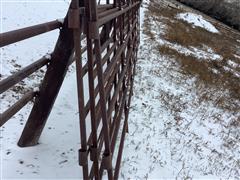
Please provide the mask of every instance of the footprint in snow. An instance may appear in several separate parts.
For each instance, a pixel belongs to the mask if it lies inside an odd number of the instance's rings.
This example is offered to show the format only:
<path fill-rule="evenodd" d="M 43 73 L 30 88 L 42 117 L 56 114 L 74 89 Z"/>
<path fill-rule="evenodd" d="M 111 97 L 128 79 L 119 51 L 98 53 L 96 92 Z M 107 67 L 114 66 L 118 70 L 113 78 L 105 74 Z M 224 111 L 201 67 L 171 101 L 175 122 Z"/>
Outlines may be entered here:
<path fill-rule="evenodd" d="M 32 164 L 29 164 L 25 166 L 29 168 L 33 168 L 36 167 Z"/>
<path fill-rule="evenodd" d="M 67 161 L 68 163 L 68 160 L 64 160 L 58 163 L 60 164 L 58 165 L 66 163 Z"/>

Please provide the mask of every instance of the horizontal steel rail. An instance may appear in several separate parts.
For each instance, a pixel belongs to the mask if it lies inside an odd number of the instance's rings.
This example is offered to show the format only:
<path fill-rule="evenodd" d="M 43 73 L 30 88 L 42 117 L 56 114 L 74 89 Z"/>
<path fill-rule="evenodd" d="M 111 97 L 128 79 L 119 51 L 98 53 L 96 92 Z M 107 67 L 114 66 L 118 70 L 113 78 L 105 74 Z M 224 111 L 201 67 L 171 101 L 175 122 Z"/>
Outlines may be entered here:
<path fill-rule="evenodd" d="M 101 4 L 97 6 L 99 14 L 100 13 L 102 12 L 100 11 L 105 11 L 109 9 L 113 8 L 113 4 Z"/>
<path fill-rule="evenodd" d="M 26 94 L 19 100 L 13 105 L 0 115 L 0 127 L 2 126 L 13 116 L 20 110 L 30 101 L 33 99 L 36 94 L 36 92 L 32 91 L 31 91 Z"/>
<path fill-rule="evenodd" d="M 20 29 L 7 32 L 3 33 L 0 34 L 0 47 L 7 46 L 7 45 L 15 43 L 32 37 L 48 32 L 56 29 L 62 27 L 62 22 L 58 21 L 60 20 L 56 20 L 54 21 L 53 21 L 45 23 L 32 26 Z"/>
<path fill-rule="evenodd" d="M 119 11 L 119 8 L 118 7 L 114 7 L 116 8 L 109 9 L 105 11 L 99 13 L 99 18 L 103 18 L 103 17 L 111 14 Z M 127 7 L 126 5 L 125 7 Z"/>
<path fill-rule="evenodd" d="M 4 92 L 13 86 L 27 77 L 41 68 L 45 65 L 47 65 L 50 61 L 50 59 L 49 59 L 45 57 L 42 58 L 26 67 L 12 75 L 7 78 L 0 81 L 0 94 Z"/>
<path fill-rule="evenodd" d="M 123 15 L 125 13 L 138 5 L 142 4 L 138 1 L 138 2 L 133 3 L 135 4 L 130 5 L 125 8 L 121 9 L 123 10 L 118 10 L 114 13 L 101 17 L 98 22 L 98 26 L 100 26 L 108 22 L 113 19 L 118 17 L 119 16 Z"/>
<path fill-rule="evenodd" d="M 0 47 L 3 47 L 8 45 L 11 44 L 36 36 L 62 27 L 63 22 L 60 22 L 63 20 L 55 20 L 53 21 L 52 21 L 36 25 L 19 29 L 17 30 L 10 31 L 8 32 L 0 33 Z M 112 8 L 114 6 L 110 4 L 108 5 L 99 5 L 98 8 L 99 12 L 101 12 Z"/>

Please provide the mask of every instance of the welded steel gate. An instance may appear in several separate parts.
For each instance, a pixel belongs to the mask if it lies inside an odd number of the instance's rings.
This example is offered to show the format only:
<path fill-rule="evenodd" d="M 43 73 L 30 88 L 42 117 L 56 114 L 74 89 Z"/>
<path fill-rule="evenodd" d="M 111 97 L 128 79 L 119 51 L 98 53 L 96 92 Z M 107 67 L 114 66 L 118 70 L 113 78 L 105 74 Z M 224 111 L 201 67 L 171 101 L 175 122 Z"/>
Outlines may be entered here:
<path fill-rule="evenodd" d="M 79 151 L 79 162 L 83 169 L 83 174 L 85 179 L 94 177 L 97 179 L 102 177 L 104 171 L 106 169 L 109 180 L 113 178 L 117 179 L 121 160 L 124 139 L 127 128 L 127 122 L 132 91 L 133 83 L 133 77 L 137 56 L 137 49 L 139 41 L 139 30 L 138 17 L 139 1 L 115 1 L 112 9 L 98 13 L 96 0 L 89 0 L 82 4 L 75 0 L 72 4 L 69 14 L 69 26 L 74 29 L 75 54 L 77 69 L 79 104 L 80 118 L 81 148 Z M 83 81 L 84 75 L 82 67 L 80 37 L 81 33 L 86 36 L 87 44 L 87 71 L 89 92 L 89 99 L 84 100 L 84 83 Z M 120 125 L 123 125 L 119 149 L 115 149 L 117 137 L 119 133 Z M 88 135 L 86 125 L 86 119 L 88 119 L 88 113 L 90 113 L 91 125 L 91 130 Z M 115 152 L 117 159 L 113 165 L 113 158 Z M 86 24 L 81 28 L 81 24 Z M 80 12 L 80 21 L 78 15 Z"/>
<path fill-rule="evenodd" d="M 82 168 L 84 179 L 101 179 L 106 171 L 108 179 L 118 179 L 119 172 L 125 137 L 125 134 L 128 130 L 128 117 L 133 87 L 133 81 L 139 41 L 139 30 L 140 26 L 139 21 L 139 10 L 141 1 L 137 0 L 115 0 L 111 3 L 107 0 L 102 0 L 99 3 L 95 0 L 72 0 L 68 13 L 63 22 L 55 21 L 1 34 L 0 47 L 34 36 L 60 27 L 60 35 L 55 48 L 50 57 L 44 57 L 36 62 L 23 69 L 19 72 L 5 79 L 0 82 L 0 92 L 2 93 L 43 66 L 47 65 L 47 70 L 39 91 L 31 91 L 6 111 L 1 114 L 0 127 L 6 122 L 20 109 L 29 101 L 33 99 L 36 100 L 20 139 L 18 145 L 22 147 L 36 145 L 46 122 L 60 88 L 69 65 L 75 60 L 76 67 L 78 94 L 78 100 L 80 124 L 81 146 L 79 152 L 79 164 Z M 118 137 L 120 140 L 117 144 Z"/>

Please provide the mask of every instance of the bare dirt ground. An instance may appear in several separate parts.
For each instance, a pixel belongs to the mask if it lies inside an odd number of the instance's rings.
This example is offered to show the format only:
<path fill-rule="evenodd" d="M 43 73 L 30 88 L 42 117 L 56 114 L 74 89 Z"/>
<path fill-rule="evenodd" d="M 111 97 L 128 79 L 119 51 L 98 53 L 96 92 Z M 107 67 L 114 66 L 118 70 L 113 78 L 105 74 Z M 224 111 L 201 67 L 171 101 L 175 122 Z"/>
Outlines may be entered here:
<path fill-rule="evenodd" d="M 240 34 L 232 32 L 216 22 L 213 24 L 219 32 L 215 33 L 210 32 L 203 28 L 195 26 L 185 21 L 176 18 L 178 14 L 187 12 L 183 8 L 169 7 L 167 1 L 160 1 L 156 3 L 152 2 L 144 4 L 145 15 L 142 26 L 142 36 L 136 75 L 133 101 L 129 121 L 129 133 L 126 139 L 121 177 L 125 179 L 131 178 L 136 179 L 160 179 L 167 178 L 172 179 L 176 178 L 185 179 L 198 178 L 203 179 L 239 179 L 240 175 L 240 123 L 240 50 Z"/>

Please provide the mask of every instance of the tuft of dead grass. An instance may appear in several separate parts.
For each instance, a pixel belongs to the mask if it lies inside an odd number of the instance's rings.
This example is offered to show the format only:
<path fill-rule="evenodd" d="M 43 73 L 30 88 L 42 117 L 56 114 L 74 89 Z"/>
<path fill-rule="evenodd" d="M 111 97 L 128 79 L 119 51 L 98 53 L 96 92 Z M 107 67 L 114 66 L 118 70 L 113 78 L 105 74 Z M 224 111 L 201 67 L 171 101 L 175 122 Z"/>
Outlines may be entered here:
<path fill-rule="evenodd" d="M 176 44 L 189 48 L 190 47 L 195 47 L 199 49 L 207 51 L 206 47 L 209 47 L 217 54 L 222 56 L 224 58 L 220 61 L 216 61 L 197 59 L 194 56 L 190 55 L 181 54 L 176 50 L 166 45 L 160 45 L 157 47 L 160 53 L 167 56 L 173 57 L 181 65 L 182 73 L 186 75 L 197 76 L 200 84 L 204 83 L 207 86 L 213 86 L 218 89 L 225 89 L 229 91 L 231 99 L 232 98 L 240 101 L 240 80 L 231 72 L 225 70 L 223 66 L 227 66 L 228 60 L 232 60 L 238 64 L 240 64 L 240 59 L 238 59 L 233 55 L 238 53 L 238 47 L 240 47 L 240 43 L 236 41 L 236 37 L 240 39 L 240 33 L 239 37 L 232 36 L 222 29 L 217 27 L 221 33 L 212 33 L 202 28 L 198 27 L 192 27 L 192 25 L 182 20 L 178 20 L 175 18 L 177 14 L 182 12 L 182 10 L 174 9 L 163 7 L 156 7 L 155 4 L 150 4 L 147 11 L 146 16 L 149 17 L 145 19 L 144 33 L 154 40 L 154 35 L 151 31 L 150 16 L 154 21 L 158 21 L 164 24 L 164 29 L 165 33 L 161 37 L 170 42 Z M 219 106 L 226 109 L 236 111 L 239 106 L 235 104 L 228 101 L 230 100 L 225 98 L 221 98 L 218 102 Z M 220 73 L 216 74 L 211 69 L 215 69 Z M 237 71 L 240 69 L 236 68 L 235 70 Z"/>
<path fill-rule="evenodd" d="M 198 81 L 196 85 L 199 86 L 204 82 L 205 86 L 213 87 L 216 89 L 228 89 L 231 97 L 240 100 L 240 86 L 239 79 L 235 77 L 229 72 L 224 71 L 221 66 L 218 65 L 217 62 L 213 61 L 214 62 L 209 62 L 202 60 L 196 60 L 196 57 L 179 53 L 178 51 L 167 46 L 163 45 L 164 46 L 158 46 L 158 51 L 159 49 L 160 53 L 176 59 L 181 66 L 182 72 L 180 73 L 190 76 L 195 76 L 197 75 L 199 81 Z M 217 104 L 221 107 L 225 109 L 236 111 L 238 110 L 238 105 L 231 102 L 228 102 L 229 100 L 230 99 L 220 98 Z M 219 68 L 217 69 L 222 71 L 218 74 L 213 73 L 212 68 Z M 202 100 L 206 100 L 212 97 L 208 96 L 204 96 L 204 94 L 203 93 Z"/>

